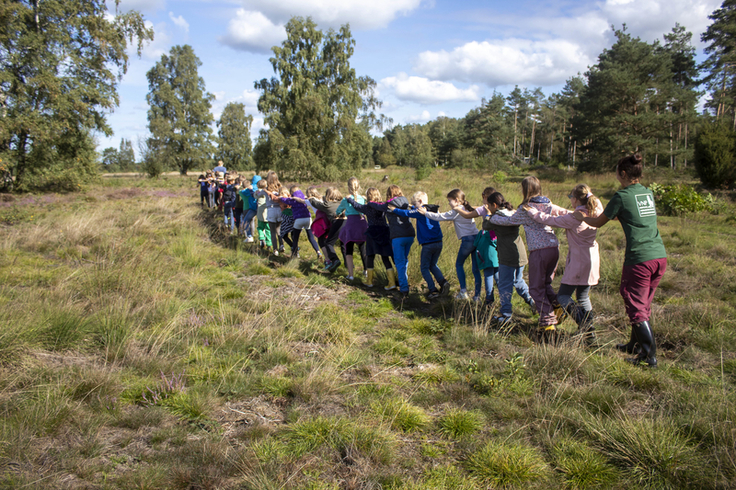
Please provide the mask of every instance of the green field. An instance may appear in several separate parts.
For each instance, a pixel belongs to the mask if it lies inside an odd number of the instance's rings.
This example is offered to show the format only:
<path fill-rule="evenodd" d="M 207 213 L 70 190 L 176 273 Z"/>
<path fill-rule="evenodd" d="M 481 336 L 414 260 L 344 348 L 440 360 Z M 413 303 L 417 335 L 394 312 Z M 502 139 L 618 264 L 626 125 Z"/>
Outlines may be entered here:
<path fill-rule="evenodd" d="M 403 303 L 379 289 L 346 283 L 344 267 L 327 277 L 303 236 L 301 262 L 265 256 L 223 232 L 220 214 L 201 209 L 195 176 L 158 179 L 110 178 L 75 195 L 0 195 L 0 488 L 181 489 L 360 489 L 613 488 L 734 488 L 736 482 L 736 207 L 728 194 L 717 197 L 715 212 L 658 218 L 668 257 L 668 269 L 655 298 L 652 321 L 657 340 L 659 369 L 649 370 L 630 365 L 612 345 L 628 338 L 628 326 L 618 288 L 625 244 L 621 226 L 611 222 L 599 231 L 602 281 L 590 294 L 598 317 L 598 346 L 586 349 L 571 334 L 577 327 L 568 319 L 555 345 L 535 341 L 536 316 L 514 295 L 515 328 L 498 332 L 489 323 L 491 312 L 447 299 L 430 304 L 424 298 L 417 243 L 411 251 L 409 273 L 412 295 Z M 513 204 L 521 202 L 520 175 L 435 170 L 427 180 L 416 182 L 411 172 L 394 169 L 363 173 L 361 186 L 377 185 L 385 173 L 409 195 L 420 189 L 447 211 L 446 192 L 458 186 L 479 206 L 481 189 L 492 184 Z M 605 203 L 619 187 L 613 175 L 581 177 L 559 171 L 539 171 L 546 195 L 561 206 L 577 181 L 587 182 Z M 453 262 L 460 242 L 448 225 L 440 267 L 457 288 Z M 667 184 L 688 176 L 645 173 L 644 183 Z M 567 252 L 561 231 L 561 265 Z M 382 267 L 376 283 L 386 284 Z"/>

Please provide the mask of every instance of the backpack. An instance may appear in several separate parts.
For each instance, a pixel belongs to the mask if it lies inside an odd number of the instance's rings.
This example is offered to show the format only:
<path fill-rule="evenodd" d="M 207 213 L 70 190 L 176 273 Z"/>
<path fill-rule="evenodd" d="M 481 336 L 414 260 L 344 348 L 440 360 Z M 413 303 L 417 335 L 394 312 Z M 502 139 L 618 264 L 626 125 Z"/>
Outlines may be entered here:
<path fill-rule="evenodd" d="M 474 242 L 476 256 L 478 260 L 478 268 L 482 270 L 493 267 L 493 268 L 498 267 L 497 240 L 494 232 L 486 230 L 481 230 L 476 236 Z"/>

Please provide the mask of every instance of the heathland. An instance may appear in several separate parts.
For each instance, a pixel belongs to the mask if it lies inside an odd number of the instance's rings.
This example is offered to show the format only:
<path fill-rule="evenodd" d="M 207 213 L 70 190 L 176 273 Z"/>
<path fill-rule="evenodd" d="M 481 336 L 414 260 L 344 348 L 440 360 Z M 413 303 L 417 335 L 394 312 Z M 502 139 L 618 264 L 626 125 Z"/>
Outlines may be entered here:
<path fill-rule="evenodd" d="M 429 303 L 424 297 L 416 243 L 410 257 L 411 296 L 406 301 L 344 280 L 344 269 L 327 276 L 303 239 L 301 261 L 264 255 L 223 231 L 221 215 L 200 207 L 196 176 L 158 178 L 109 178 L 74 194 L 3 195 L 0 204 L 0 488 L 199 489 L 380 489 L 591 488 L 732 488 L 736 483 L 736 215 L 733 196 L 719 194 L 711 211 L 659 217 L 659 226 L 668 254 L 668 270 L 656 294 L 652 320 L 658 344 L 658 370 L 630 366 L 612 345 L 628 338 L 628 327 L 618 289 L 625 244 L 622 229 L 614 221 L 600 230 L 601 280 L 591 294 L 597 317 L 598 344 L 588 348 L 571 335 L 576 326 L 568 320 L 553 344 L 535 340 L 536 316 L 515 296 L 516 325 L 500 332 L 489 321 L 493 311 L 447 298 Z M 472 170 L 437 171 L 417 182 L 411 170 L 397 169 L 363 173 L 360 184 L 385 189 L 384 173 L 408 194 L 422 189 L 446 211 L 446 191 L 460 186 L 476 205 L 483 187 L 494 185 L 513 204 L 520 203 L 519 175 L 487 175 Z M 619 186 L 612 174 L 595 176 L 539 170 L 545 194 L 562 206 L 573 184 L 586 181 L 605 204 Z M 456 286 L 454 261 L 459 241 L 448 227 L 440 266 Z M 688 175 L 645 172 L 644 185 L 688 182 Z M 561 233 L 560 273 L 567 250 Z M 377 284 L 386 283 L 381 269 Z"/>

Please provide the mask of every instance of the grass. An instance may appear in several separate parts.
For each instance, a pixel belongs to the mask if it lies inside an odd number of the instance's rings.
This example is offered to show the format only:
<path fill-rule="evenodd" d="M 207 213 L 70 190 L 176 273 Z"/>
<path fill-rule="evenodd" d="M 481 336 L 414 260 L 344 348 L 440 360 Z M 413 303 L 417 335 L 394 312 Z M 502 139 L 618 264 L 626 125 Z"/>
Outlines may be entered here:
<path fill-rule="evenodd" d="M 489 321 L 490 312 L 444 298 L 429 304 L 419 268 L 420 246 L 413 245 L 409 260 L 410 298 L 403 303 L 384 291 L 385 274 L 379 262 L 372 290 L 324 273 L 304 240 L 301 262 L 266 255 L 227 236 L 220 227 L 220 216 L 199 208 L 193 178 L 105 179 L 99 187 L 82 193 L 20 200 L 0 215 L 0 441 L 0 488 L 170 488 L 335 489 L 356 488 L 481 490 L 487 488 L 732 488 L 736 483 L 736 438 L 731 424 L 736 412 L 736 233 L 732 230 L 736 206 L 721 196 L 718 213 L 659 218 L 659 226 L 669 254 L 668 269 L 655 298 L 652 321 L 657 338 L 660 367 L 655 371 L 629 366 L 612 346 L 629 335 L 618 287 L 625 238 L 614 222 L 598 232 L 602 258 L 600 283 L 592 289 L 599 343 L 588 350 L 570 335 L 576 327 L 568 320 L 555 344 L 539 344 L 532 336 L 536 318 L 515 294 L 513 304 L 518 324 L 498 332 Z M 364 189 L 386 174 L 408 194 L 421 188 L 446 210 L 445 193 L 457 185 L 477 204 L 483 187 L 494 185 L 515 205 L 520 201 L 520 171 L 498 181 L 481 173 L 437 170 L 420 183 L 403 169 L 389 169 L 360 178 Z M 605 201 L 618 187 L 611 175 L 587 176 L 547 170 L 543 191 L 559 204 L 576 182 L 585 180 Z M 439 267 L 457 290 L 454 262 L 459 243 L 450 225 L 442 224 L 445 240 Z M 647 177 L 664 185 L 676 177 L 664 174 Z M 560 232 L 563 258 L 567 243 Z M 469 262 L 465 271 L 472 289 Z"/>

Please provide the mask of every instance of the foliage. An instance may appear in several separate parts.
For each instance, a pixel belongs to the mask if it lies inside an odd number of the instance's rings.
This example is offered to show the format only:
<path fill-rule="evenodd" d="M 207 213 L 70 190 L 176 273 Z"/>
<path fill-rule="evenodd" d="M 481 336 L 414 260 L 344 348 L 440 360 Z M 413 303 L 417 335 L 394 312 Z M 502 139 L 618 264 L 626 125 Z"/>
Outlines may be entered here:
<path fill-rule="evenodd" d="M 258 105 L 268 129 L 262 130 L 255 151 L 256 165 L 259 170 L 274 169 L 285 177 L 301 180 L 333 180 L 355 174 L 369 158 L 371 151 L 370 127 L 375 124 L 376 118 L 372 111 L 381 105 L 373 96 L 375 81 L 368 77 L 358 77 L 349 62 L 354 50 L 355 42 L 347 25 L 341 27 L 338 33 L 330 29 L 325 35 L 310 18 L 293 17 L 286 25 L 287 39 L 279 46 L 272 47 L 274 55 L 270 60 L 277 77 L 256 82 L 255 88 L 262 91 Z"/>
<path fill-rule="evenodd" d="M 137 11 L 117 12 L 110 19 L 106 2 L 101 0 L 35 1 L 24 0 L 3 3 L 0 9 L 0 25 L 5 26 L 0 35 L 0 83 L 2 87 L 3 123 L 0 127 L 0 153 L 9 159 L 19 190 L 43 189 L 46 184 L 56 186 L 59 179 L 66 181 L 59 186 L 69 191 L 78 184 L 90 180 L 96 173 L 96 155 L 89 151 L 89 131 L 100 131 L 108 135 L 112 133 L 105 119 L 105 112 L 118 104 L 117 83 L 128 67 L 128 42 L 136 41 L 139 54 L 144 41 L 153 39 L 153 29 L 145 27 L 143 18 Z"/>
<path fill-rule="evenodd" d="M 220 118 L 217 122 L 218 130 L 218 146 L 215 155 L 215 160 L 222 160 L 225 164 L 226 168 L 234 170 L 244 170 L 252 168 L 252 145 L 250 137 L 250 133 L 253 120 L 253 116 L 245 114 L 245 105 L 242 103 L 230 102 L 225 107 Z"/>
<path fill-rule="evenodd" d="M 695 141 L 695 166 L 702 183 L 710 188 L 721 187 L 732 187 L 736 182 L 736 134 L 726 123 L 704 123 L 701 128 Z"/>
<path fill-rule="evenodd" d="M 664 185 L 660 185 L 653 183 L 649 186 L 655 196 L 656 204 L 664 215 L 682 215 L 689 212 L 710 211 L 714 210 L 715 199 L 710 193 L 703 195 L 699 193 L 694 189 L 686 184 Z"/>
<path fill-rule="evenodd" d="M 129 172 L 137 170 L 135 159 L 135 155 L 131 141 L 124 138 L 121 141 L 119 150 L 115 148 L 111 147 L 104 149 L 101 155 L 101 161 L 103 172 Z"/>
<path fill-rule="evenodd" d="M 149 91 L 146 97 L 149 107 L 148 113 L 149 129 L 151 133 L 151 146 L 156 149 L 157 159 L 162 160 L 165 165 L 175 168 L 183 175 L 195 167 L 204 168 L 210 163 L 213 148 L 211 138 L 213 117 L 210 111 L 214 96 L 206 91 L 204 81 L 198 74 L 198 68 L 202 63 L 189 45 L 177 46 L 171 48 L 169 55 L 164 54 L 152 69 L 147 72 Z"/>
<path fill-rule="evenodd" d="M 701 36 L 701 41 L 708 44 L 704 50 L 709 56 L 702 66 L 707 72 L 704 81 L 711 96 L 706 105 L 717 112 L 715 116 L 719 119 L 728 113 L 732 114 L 729 119 L 733 119 L 736 107 L 736 51 L 732 48 L 736 39 L 733 27 L 736 22 L 736 0 L 724 0 L 720 9 L 715 10 L 709 17 L 713 22 Z"/>

